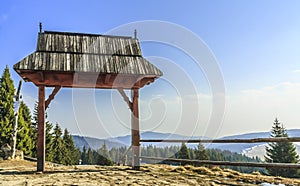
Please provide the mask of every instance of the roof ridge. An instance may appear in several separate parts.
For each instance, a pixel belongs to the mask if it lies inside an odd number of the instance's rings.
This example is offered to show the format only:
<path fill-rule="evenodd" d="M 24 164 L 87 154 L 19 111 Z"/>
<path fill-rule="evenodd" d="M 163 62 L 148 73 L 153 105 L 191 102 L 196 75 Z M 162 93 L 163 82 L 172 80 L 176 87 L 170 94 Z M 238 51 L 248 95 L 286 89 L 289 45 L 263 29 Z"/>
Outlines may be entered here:
<path fill-rule="evenodd" d="M 53 53 L 66 54 L 70 54 L 87 55 L 95 55 L 102 56 L 100 55 L 105 56 L 116 56 L 133 57 L 143 57 L 142 55 L 132 54 L 125 54 L 111 53 L 113 54 L 107 53 L 103 53 L 87 52 L 72 52 L 58 51 L 54 51 L 40 50 L 36 50 L 36 52 L 45 53 Z"/>
<path fill-rule="evenodd" d="M 84 33 L 68 32 L 52 31 L 48 31 L 44 30 L 46 31 L 39 33 L 42 34 L 53 34 L 68 35 L 74 35 L 87 36 L 108 37 L 117 38 L 132 39 L 137 39 L 130 36 L 122 36 L 110 35 L 96 34 L 88 33 Z"/>

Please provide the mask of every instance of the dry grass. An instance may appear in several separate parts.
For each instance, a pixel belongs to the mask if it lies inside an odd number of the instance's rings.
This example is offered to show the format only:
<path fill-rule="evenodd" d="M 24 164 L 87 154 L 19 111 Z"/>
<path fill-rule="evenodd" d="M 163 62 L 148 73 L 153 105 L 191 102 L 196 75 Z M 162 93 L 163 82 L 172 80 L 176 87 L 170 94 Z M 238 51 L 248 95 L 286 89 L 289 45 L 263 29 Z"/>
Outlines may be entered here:
<path fill-rule="evenodd" d="M 0 161 L 0 185 L 82 185 L 152 185 L 202 185 L 206 186 L 219 185 L 256 185 L 265 182 L 278 184 L 280 183 L 288 185 L 300 185 L 300 181 L 296 179 L 288 179 L 277 177 L 264 176 L 256 172 L 252 174 L 244 174 L 228 169 L 223 170 L 218 167 L 207 168 L 207 167 L 180 166 L 158 165 L 143 165 L 139 171 L 133 170 L 129 167 L 125 166 L 110 166 L 106 167 L 102 166 L 58 166 L 60 167 L 47 166 L 47 171 L 43 174 L 39 174 L 35 172 L 36 168 L 36 164 L 31 162 L 19 160 L 17 161 L 9 160 L 11 161 Z"/>

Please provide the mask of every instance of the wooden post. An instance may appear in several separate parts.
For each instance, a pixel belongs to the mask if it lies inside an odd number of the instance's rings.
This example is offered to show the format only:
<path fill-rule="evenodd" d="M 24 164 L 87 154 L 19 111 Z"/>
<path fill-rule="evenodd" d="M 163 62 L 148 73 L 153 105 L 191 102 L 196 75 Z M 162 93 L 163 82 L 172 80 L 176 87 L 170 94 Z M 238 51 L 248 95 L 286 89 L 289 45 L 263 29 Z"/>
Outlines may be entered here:
<path fill-rule="evenodd" d="M 139 93 L 139 89 L 132 89 L 132 119 L 131 123 L 132 137 L 132 168 L 138 170 L 140 167 L 140 140 L 139 121 L 139 110 L 138 101 Z"/>
<path fill-rule="evenodd" d="M 40 172 L 44 172 L 45 170 L 45 86 L 39 86 L 38 91 L 38 97 L 39 95 L 38 101 L 39 99 L 38 106 L 38 134 L 37 153 L 37 171 Z"/>

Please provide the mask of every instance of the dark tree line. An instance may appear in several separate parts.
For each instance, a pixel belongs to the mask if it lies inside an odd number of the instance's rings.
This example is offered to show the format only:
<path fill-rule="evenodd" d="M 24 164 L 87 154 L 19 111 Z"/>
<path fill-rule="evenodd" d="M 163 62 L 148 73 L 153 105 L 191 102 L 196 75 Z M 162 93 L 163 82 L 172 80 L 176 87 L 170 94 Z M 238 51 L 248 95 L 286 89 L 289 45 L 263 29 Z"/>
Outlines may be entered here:
<path fill-rule="evenodd" d="M 122 154 L 120 150 L 124 150 L 123 152 L 127 151 L 126 150 L 125 146 L 124 148 L 117 149 L 114 148 L 109 151 L 107 148 L 106 144 L 104 143 L 101 148 L 97 150 L 93 150 L 89 147 L 87 150 L 85 145 L 83 148 L 81 154 L 81 164 L 88 165 L 105 165 L 109 166 L 114 164 L 114 162 L 118 162 Z M 112 156 L 113 158 L 113 159 L 111 158 Z M 115 152 L 116 149 L 116 153 Z"/>
<path fill-rule="evenodd" d="M 215 149 L 205 149 L 202 143 L 198 144 L 197 148 L 188 148 L 185 143 L 181 143 L 183 144 L 180 146 L 161 147 L 157 147 L 150 145 L 146 147 L 143 147 L 141 151 L 143 156 L 147 156 L 167 158 L 187 159 L 202 160 L 221 161 L 244 162 L 262 162 L 258 157 L 253 158 L 237 153 L 225 150 Z M 229 168 L 240 172 L 247 173 L 251 173 L 255 171 L 258 171 L 265 174 L 265 169 L 261 168 L 236 166 L 220 166 L 223 168 Z M 173 162 L 159 162 L 155 160 L 144 160 L 144 163 L 163 163 L 175 165 L 186 165 L 182 164 Z"/>
<path fill-rule="evenodd" d="M 72 137 L 66 128 L 63 133 L 58 123 L 53 129 L 53 124 L 46 120 L 46 160 L 49 161 L 61 164 L 70 165 L 78 164 L 80 157 L 80 151 L 76 148 Z M 14 103 L 13 99 L 16 90 L 12 79 L 8 67 L 6 67 L 0 79 L 0 146 L 7 144 L 12 145 L 12 137 L 11 137 L 15 120 L 14 114 Z M 37 127 L 38 123 L 37 116 L 37 106 L 35 106 L 32 117 L 31 112 L 27 105 L 21 101 L 18 113 L 19 113 L 18 118 L 17 149 L 22 150 L 25 156 L 36 157 L 37 155 Z"/>
<path fill-rule="evenodd" d="M 195 148 L 188 148 L 184 142 L 181 146 L 177 146 L 157 147 L 153 145 L 149 145 L 145 147 L 141 147 L 141 155 L 144 156 L 157 157 L 166 158 L 189 159 L 203 160 L 222 161 L 250 162 L 262 162 L 258 157 L 254 158 L 251 158 L 241 154 L 228 151 L 224 150 L 214 149 L 205 149 L 201 143 Z M 81 155 L 82 164 L 91 165 L 96 165 L 94 164 L 103 165 L 111 165 L 116 164 L 123 163 L 124 154 L 127 149 L 126 147 L 114 148 L 108 150 L 104 142 L 104 144 L 100 149 L 96 150 L 91 149 L 84 146 L 82 150 Z M 241 172 L 247 173 L 251 173 L 255 171 L 263 173 L 267 172 L 263 168 L 247 167 L 225 166 L 220 166 L 223 168 L 229 168 Z M 186 165 L 184 164 L 164 161 L 160 162 L 156 160 L 150 160 L 148 159 L 141 162 L 149 164 L 160 163 L 174 165 Z M 127 157 L 127 163 L 130 164 L 131 160 L 131 155 L 130 150 Z"/>

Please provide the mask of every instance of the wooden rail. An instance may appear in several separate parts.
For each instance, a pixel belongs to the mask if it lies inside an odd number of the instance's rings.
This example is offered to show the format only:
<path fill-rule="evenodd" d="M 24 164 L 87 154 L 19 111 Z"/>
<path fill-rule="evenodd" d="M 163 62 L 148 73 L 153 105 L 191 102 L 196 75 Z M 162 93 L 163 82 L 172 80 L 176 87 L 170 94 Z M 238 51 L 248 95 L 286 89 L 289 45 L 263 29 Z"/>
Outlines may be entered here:
<path fill-rule="evenodd" d="M 264 163 L 246 162 L 238 162 L 220 161 L 201 160 L 179 159 L 172 158 L 168 158 L 152 157 L 142 156 L 139 158 L 146 160 L 153 160 L 169 162 L 170 162 L 189 163 L 201 165 L 205 164 L 208 165 L 217 165 L 234 166 L 238 166 L 257 167 L 261 167 L 268 168 L 266 167 L 273 168 L 287 168 L 298 169 L 300 168 L 300 164 L 290 163 Z"/>
<path fill-rule="evenodd" d="M 211 165 L 236 166 L 256 167 L 271 168 L 285 168 L 300 169 L 300 164 L 292 163 L 266 163 L 244 162 L 237 162 L 221 161 L 199 160 L 182 159 L 170 158 L 154 157 L 140 156 L 141 159 L 148 160 L 154 160 L 168 162 L 191 163 L 197 165 L 204 165 L 202 164 Z M 265 138 L 243 139 L 191 139 L 187 140 L 181 139 L 143 139 L 139 141 L 141 142 L 151 142 L 178 143 L 256 143 L 269 142 L 267 143 L 274 142 L 300 142 L 300 137 L 277 137 L 275 138 Z"/>
<path fill-rule="evenodd" d="M 274 138 L 263 138 L 245 139 L 188 139 L 190 140 L 178 139 L 141 139 L 140 142 L 155 142 L 174 143 L 252 143 L 271 142 L 300 142 L 300 137 L 278 137 Z"/>

